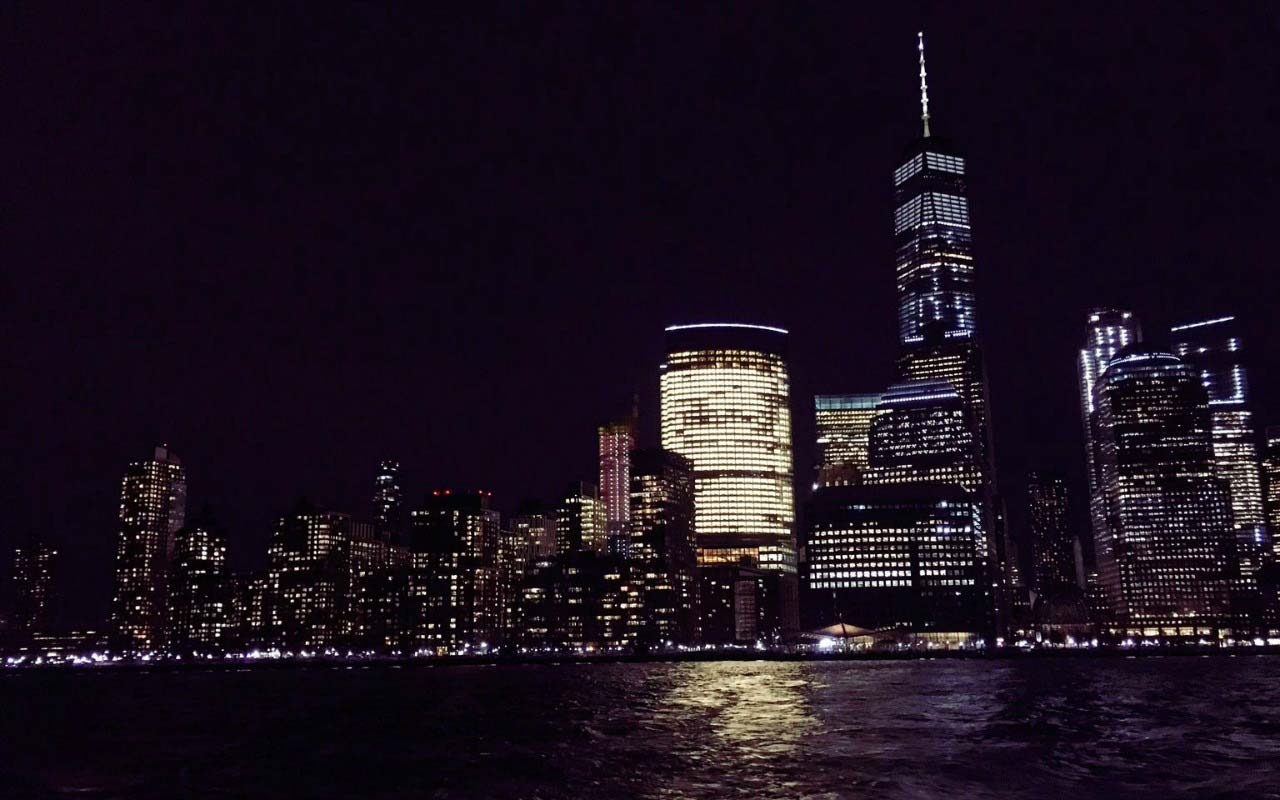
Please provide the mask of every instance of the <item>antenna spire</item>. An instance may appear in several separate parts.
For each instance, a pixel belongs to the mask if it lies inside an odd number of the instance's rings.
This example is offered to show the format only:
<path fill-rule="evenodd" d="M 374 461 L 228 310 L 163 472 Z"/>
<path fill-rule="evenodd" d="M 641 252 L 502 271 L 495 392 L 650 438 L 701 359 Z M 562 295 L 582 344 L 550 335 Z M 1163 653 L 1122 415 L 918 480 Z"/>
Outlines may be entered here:
<path fill-rule="evenodd" d="M 925 138 L 930 137 L 929 114 L 927 86 L 927 75 L 925 63 L 923 32 L 918 32 L 918 45 L 920 70 L 919 74 L 920 80 L 923 132 Z"/>

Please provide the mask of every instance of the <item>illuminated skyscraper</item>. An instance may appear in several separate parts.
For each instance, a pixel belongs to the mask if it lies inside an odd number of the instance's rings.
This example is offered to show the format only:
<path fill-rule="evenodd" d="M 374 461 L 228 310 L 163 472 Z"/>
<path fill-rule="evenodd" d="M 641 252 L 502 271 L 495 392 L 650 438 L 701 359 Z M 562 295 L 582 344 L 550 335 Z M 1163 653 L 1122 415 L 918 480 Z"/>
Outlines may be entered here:
<path fill-rule="evenodd" d="M 155 448 L 152 459 L 130 464 L 123 478 L 119 514 L 120 526 L 115 559 L 115 584 L 111 615 L 113 631 L 120 637 L 122 648 L 131 651 L 147 651 L 158 649 L 163 643 L 169 558 L 173 534 L 185 523 L 186 477 L 180 459 L 165 446 Z"/>
<path fill-rule="evenodd" d="M 1249 403 L 1249 392 L 1242 341 L 1235 318 L 1229 316 L 1172 327 L 1173 352 L 1197 371 L 1207 391 L 1212 423 L 1213 450 L 1219 476 L 1226 480 L 1230 490 L 1232 513 L 1242 577 L 1247 580 L 1260 568 L 1263 556 L 1271 551 L 1271 543 L 1267 534 L 1260 459 L 1256 442 L 1256 432 Z"/>
<path fill-rule="evenodd" d="M 967 162 L 950 142 L 934 135 L 930 123 L 922 33 L 918 38 L 923 136 L 913 141 L 894 173 L 895 209 L 894 224 L 899 315 L 899 337 L 905 351 L 898 361 L 899 379 L 904 382 L 945 381 L 956 391 L 973 426 L 969 463 L 978 475 L 970 490 L 977 492 L 983 545 L 989 563 L 985 595 L 994 608 L 1015 578 L 1001 570 L 1001 564 L 1012 569 L 1014 563 L 1005 552 L 1005 530 L 997 529 L 1005 517 L 993 513 L 998 506 L 985 360 L 978 342 L 976 277 L 966 180 Z M 1007 609 L 1000 609 L 1001 619 L 1007 618 Z"/>
<path fill-rule="evenodd" d="M 1121 350 L 1142 340 L 1141 329 L 1132 312 L 1098 307 L 1088 314 L 1084 346 L 1079 350 L 1078 373 L 1084 437 L 1092 535 L 1095 544 L 1105 527 L 1105 500 L 1098 461 L 1099 435 L 1096 428 L 1097 419 L 1094 389 L 1107 365 Z"/>
<path fill-rule="evenodd" d="M 786 331 L 780 328 L 738 324 L 675 325 L 666 329 L 666 357 L 660 371 L 662 448 L 683 456 L 692 463 L 695 485 L 695 526 L 699 564 L 739 564 L 744 558 L 766 570 L 795 574 L 793 467 L 788 371 L 785 357 Z"/>
<path fill-rule="evenodd" d="M 928 328 L 939 328 L 943 339 L 968 339 L 976 334 L 976 286 L 966 182 L 966 160 L 947 142 L 931 134 L 929 116 L 923 38 L 921 33 L 919 43 L 923 136 L 911 145 L 899 167 L 894 172 L 895 202 L 894 223 L 899 314 L 899 334 L 902 344 L 909 346 L 924 342 Z"/>
<path fill-rule="evenodd" d="M 1266 501 L 1268 525 L 1272 540 L 1274 555 L 1280 559 L 1280 426 L 1268 426 L 1266 430 L 1265 459 L 1264 463 L 1266 491 Z"/>
<path fill-rule="evenodd" d="M 217 652 L 225 646 L 224 635 L 230 623 L 230 585 L 227 571 L 225 537 L 210 512 L 206 509 L 192 522 L 175 532 L 168 601 L 169 623 L 168 651 L 181 654 Z"/>
<path fill-rule="evenodd" d="M 375 482 L 375 491 L 373 500 L 375 523 L 380 533 L 399 533 L 403 525 L 403 497 L 400 481 L 400 465 L 398 461 L 385 460 L 380 463 Z"/>
<path fill-rule="evenodd" d="M 815 397 L 815 415 L 819 460 L 815 482 L 817 486 L 854 484 L 859 480 L 867 468 L 870 425 L 881 394 L 821 395 Z"/>
<path fill-rule="evenodd" d="M 629 540 L 630 500 L 630 466 L 631 452 L 635 446 L 635 415 L 626 419 L 608 423 L 598 428 L 599 483 L 599 499 L 603 503 L 609 552 L 626 558 Z"/>
<path fill-rule="evenodd" d="M 58 552 L 42 541 L 33 541 L 19 546 L 15 550 L 13 579 L 15 598 L 12 624 L 14 629 L 25 634 L 47 631 L 50 620 L 50 604 L 52 593 L 54 566 Z"/>
<path fill-rule="evenodd" d="M 631 559 L 635 580 L 642 584 L 644 597 L 644 622 L 641 633 L 642 641 L 653 646 L 668 641 L 680 644 L 690 644 L 698 641 L 698 589 L 694 527 L 694 480 L 689 460 L 658 448 L 634 451 L 631 475 Z"/>
<path fill-rule="evenodd" d="M 1208 395 L 1196 370 L 1171 353 L 1136 345 L 1119 353 L 1102 372 L 1095 389 L 1097 461 L 1105 504 L 1104 529 L 1096 544 L 1099 578 L 1121 632 L 1130 636 L 1209 636 L 1228 616 L 1230 580 L 1236 571 L 1228 488 L 1216 473 Z"/>

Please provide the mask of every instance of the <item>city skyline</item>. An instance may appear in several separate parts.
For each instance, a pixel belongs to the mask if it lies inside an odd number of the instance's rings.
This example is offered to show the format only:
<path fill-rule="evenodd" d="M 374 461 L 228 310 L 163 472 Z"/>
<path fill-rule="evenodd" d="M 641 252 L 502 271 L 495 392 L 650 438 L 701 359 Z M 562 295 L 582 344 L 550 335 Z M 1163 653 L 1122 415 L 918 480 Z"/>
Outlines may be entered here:
<path fill-rule="evenodd" d="M 381 369 L 394 377 L 384 384 L 374 380 L 352 360 L 365 354 L 360 346 L 330 343 L 343 357 L 325 360 L 325 345 L 307 343 L 314 337 L 299 326 L 303 360 L 314 379 L 287 364 L 288 352 L 269 345 L 267 350 L 282 359 L 282 375 L 262 374 L 258 385 L 211 350 L 211 339 L 199 335 L 199 327 L 213 322 L 211 335 L 247 342 L 236 330 L 210 319 L 209 312 L 189 299 L 189 286 L 199 286 L 221 274 L 222 269 L 198 268 L 188 277 L 172 277 L 156 283 L 157 295 L 142 304 L 154 303 L 153 314 L 163 320 L 175 303 L 177 316 L 192 322 L 173 329 L 171 338 L 189 337 L 190 351 L 175 343 L 154 352 L 143 348 L 154 369 L 166 363 L 173 365 L 172 388 L 152 388 L 153 396 L 128 387 L 144 375 L 130 366 L 109 377 L 88 369 L 73 356 L 70 361 L 89 395 L 84 397 L 66 377 L 53 380 L 52 386 L 17 400 L 20 412 L 33 421 L 29 431 L 15 432 L 13 452 L 35 452 L 35 463 L 19 469 L 13 461 L 8 491 L 17 492 L 18 526 L 0 542 L 10 549 L 18 534 L 44 527 L 72 577 L 71 618 L 82 621 L 94 614 L 109 588 L 101 576 L 90 575 L 86 565 L 100 565 L 102 556 L 114 547 L 116 497 L 111 497 L 124 465 L 153 444 L 168 440 L 182 454 L 192 472 L 193 500 L 210 502 L 226 525 L 231 560 L 239 566 L 263 553 L 275 519 L 288 511 L 297 495 L 304 492 L 322 507 L 363 514 L 368 500 L 370 471 L 383 459 L 398 459 L 407 467 L 401 485 L 410 508 L 431 485 L 493 487 L 506 512 L 527 496 L 554 502 L 567 480 L 595 480 L 591 422 L 619 409 L 618 399 L 639 391 L 647 431 L 642 428 L 641 443 L 655 444 L 653 421 L 658 404 L 653 368 L 661 349 L 654 332 L 667 324 L 722 319 L 780 324 L 790 330 L 800 355 L 793 359 L 794 382 L 790 408 L 797 427 L 794 433 L 796 487 L 806 487 L 811 480 L 814 457 L 811 415 L 803 412 L 820 392 L 878 392 L 891 382 L 894 323 L 890 266 L 892 244 L 885 232 L 887 215 L 878 212 L 852 222 L 837 222 L 856 202 L 832 203 L 829 216 L 816 216 L 813 224 L 834 230 L 825 241 L 847 240 L 835 261 L 865 264 L 842 280 L 834 267 L 799 268 L 805 279 L 784 292 L 787 282 L 767 276 L 759 290 L 741 286 L 738 298 L 709 291 L 715 280 L 728 279 L 729 271 L 713 267 L 705 285 L 685 281 L 674 285 L 689 290 L 680 300 L 668 300 L 627 316 L 623 326 L 601 328 L 601 338 L 609 339 L 608 346 L 579 336 L 580 358 L 591 362 L 605 355 L 615 360 L 612 370 L 589 369 L 593 379 L 586 392 L 573 376 L 562 393 L 554 379 L 540 385 L 532 379 L 559 374 L 557 362 L 571 372 L 572 350 L 553 360 L 543 357 L 543 348 L 595 320 L 589 311 L 582 317 L 558 312 L 569 319 L 543 328 L 549 335 L 525 334 L 536 342 L 523 351 L 543 366 L 541 374 L 517 369 L 500 380 L 467 367 L 462 354 L 475 358 L 483 354 L 437 328 L 434 340 L 418 342 L 395 335 L 410 329 L 385 330 L 375 321 L 373 332 L 359 335 L 364 342 L 379 341 L 392 353 L 389 360 L 384 350 Z M 1169 268 L 1133 268 L 1117 277 L 1121 289 L 1088 284 L 1088 269 L 1083 287 L 1067 289 L 1060 305 L 1057 294 L 1036 297 L 1046 283 L 1009 283 L 1020 260 L 1008 241 L 1017 222 L 1004 213 L 1015 202 L 1008 172 L 1011 155 L 1002 161 L 988 126 L 974 123 L 982 104 L 974 73 L 982 74 L 980 56 L 964 53 L 957 36 L 944 24 L 927 28 L 930 65 L 929 77 L 934 128 L 962 143 L 974 166 L 972 192 L 982 270 L 981 319 L 989 340 L 988 370 L 993 380 L 993 412 L 1003 486 L 1021 486 L 1018 476 L 1032 465 L 1067 471 L 1077 508 L 1087 492 L 1077 485 L 1083 472 L 1077 417 L 1067 417 L 1077 430 L 1036 430 L 1032 445 L 1019 445 L 1024 429 L 1034 428 L 1035 416 L 1021 407 L 1054 408 L 1059 416 L 1079 403 L 1070 360 L 1079 339 L 1079 323 L 1088 307 L 1111 304 L 1135 310 L 1149 333 L 1168 329 L 1173 324 L 1225 313 L 1236 314 L 1247 328 L 1245 335 L 1255 362 L 1249 365 L 1254 388 L 1253 415 L 1259 428 L 1276 423 L 1274 393 L 1275 357 L 1267 343 L 1275 339 L 1266 314 L 1249 302 L 1253 293 L 1220 285 L 1207 277 L 1204 262 L 1197 264 L 1190 258 Z M 843 165 L 852 176 L 865 164 L 865 176 L 849 182 L 871 207 L 889 208 L 883 181 L 885 166 L 912 130 L 914 53 L 909 49 L 915 26 L 901 26 L 903 32 L 881 56 L 870 56 L 872 74 L 882 69 L 887 100 L 863 100 L 890 109 L 866 127 L 883 130 L 871 140 L 865 160 L 851 158 L 860 148 L 841 148 Z M 408 383 L 420 397 L 423 375 L 412 376 L 417 361 L 424 361 L 446 379 L 438 385 L 456 387 L 458 400 L 428 400 L 432 418 L 461 428 L 455 439 L 431 432 L 438 427 L 413 420 L 397 402 L 387 400 L 399 387 L 396 372 L 409 371 Z M 833 308 L 820 299 L 820 283 L 870 282 L 872 319 L 856 327 L 823 322 L 824 314 L 807 314 L 807 303 L 818 303 L 823 312 Z M 1058 321 L 1046 347 L 1033 381 L 1015 376 L 1022 351 L 1008 342 L 1020 323 L 1036 319 L 1022 305 L 1037 305 L 1046 325 Z M 108 363 L 119 363 L 134 346 L 132 323 L 121 323 L 113 317 L 105 320 L 106 340 L 93 343 Z M 539 452 L 554 463 L 545 479 L 499 463 L 498 448 L 505 442 L 519 443 L 518 450 Z M 868 341 L 871 351 L 854 358 L 824 362 L 814 355 L 820 348 L 827 359 L 832 334 L 843 330 L 849 343 Z M 106 290 L 117 301 L 132 298 L 159 264 L 139 266 L 140 274 L 122 276 L 122 286 Z M 550 414 L 546 401 L 533 401 L 529 416 L 505 421 L 503 415 L 520 413 L 521 399 L 536 391 L 553 394 L 565 407 Z M 1088 149 L 1058 148 L 1053 156 L 1076 169 L 1088 161 Z M 32 320 L 19 317 L 20 344 L 45 340 Z M 87 340 L 103 321 L 91 308 L 85 321 L 70 328 Z M 55 341 L 30 350 L 31 358 L 65 356 L 65 346 Z M 517 296 L 504 299 L 500 307 L 510 313 L 522 305 L 519 288 L 539 296 L 540 290 L 517 281 Z M 60 284 L 23 275 L 20 286 L 32 281 L 38 298 Z M 295 276 L 284 270 L 265 284 L 278 290 L 293 285 Z M 286 334 L 272 322 L 254 323 L 250 314 L 243 325 L 251 331 L 261 323 L 275 340 Z M 992 89 L 1015 97 L 1019 87 L 1015 75 L 1005 84 L 995 80 Z M 289 317 L 294 324 L 309 319 L 305 303 L 291 307 Z M 90 425 L 102 427 L 100 437 L 68 439 Z M 279 410 L 284 399 L 297 404 L 295 419 L 285 419 Z M 340 375 L 337 392 L 326 394 L 325 375 Z M 1169 231 L 1173 240 L 1195 241 L 1196 231 Z M 1073 243 L 1069 248 L 1083 262 L 1098 259 Z M 405 273 L 383 287 L 415 286 Z M 477 286 L 466 281 L 452 285 L 468 298 Z M 38 404 L 83 416 L 83 422 L 58 415 Z M 808 223 L 791 222 L 789 234 L 805 235 Z M 1044 226 L 1070 238 L 1066 221 Z M 1188 129 L 1175 131 L 1177 137 L 1193 138 L 1194 121 L 1187 121 Z M 69 313 L 79 296 L 74 289 L 64 300 Z M 240 387 L 234 395 L 216 387 L 221 382 Z M 472 447 L 490 452 L 486 458 L 467 454 Z M 1234 81 L 1245 71 L 1224 65 Z M 853 129 L 853 120 L 845 120 L 836 129 L 847 132 Z M 241 274 L 249 290 L 259 283 L 253 277 Z M 390 440 L 396 430 L 403 431 L 399 448 Z M 329 429 L 338 435 L 332 443 L 323 441 Z M 1120 247 L 1116 260 L 1132 261 Z M 385 290 L 362 300 L 385 299 Z M 1063 58 L 1063 50 L 1050 48 L 1049 55 Z M 770 309 L 768 294 L 782 298 Z M 68 447 L 76 440 L 85 442 L 81 450 Z M 722 254 L 736 253 L 736 247 L 721 247 Z M 1138 79 L 1163 85 L 1144 73 Z M 852 243 L 860 239 L 870 245 L 859 249 Z M 508 323 L 494 319 L 490 321 L 503 330 Z M 371 420 L 377 415 L 389 418 L 385 424 Z M 652 292 L 640 286 L 640 295 L 652 297 Z M 685 256 L 684 267 L 699 261 Z M 839 195 L 829 190 L 824 197 L 831 200 Z M 1243 94 L 1249 85 L 1246 80 L 1237 90 Z M 228 303 L 214 294 L 211 303 Z M 324 334 L 317 334 L 318 342 L 330 342 Z M 374 431 L 362 441 L 359 431 Z M 809 264 L 821 264 L 821 259 L 805 259 Z M 517 427 L 537 432 L 513 433 Z M 247 356 L 249 363 L 259 363 L 256 356 Z M 496 419 L 486 430 L 485 418 Z M 1186 252 L 1204 252 L 1192 245 Z M 270 236 L 262 241 L 285 242 Z M 1204 235 L 1206 241 L 1225 237 Z M 61 459 L 45 453 L 62 452 Z M 808 291 L 794 291 L 807 283 Z M 386 319 L 370 311 L 372 319 Z M 552 285 L 562 285 L 563 274 Z M 714 237 L 722 246 L 726 237 Z M 324 452 L 341 455 L 322 458 Z"/>

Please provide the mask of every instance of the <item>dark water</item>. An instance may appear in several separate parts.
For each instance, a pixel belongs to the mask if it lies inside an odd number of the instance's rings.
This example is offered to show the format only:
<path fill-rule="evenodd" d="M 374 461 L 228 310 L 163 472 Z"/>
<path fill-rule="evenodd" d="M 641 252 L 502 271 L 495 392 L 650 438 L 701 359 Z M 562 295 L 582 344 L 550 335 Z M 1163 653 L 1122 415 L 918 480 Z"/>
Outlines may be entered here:
<path fill-rule="evenodd" d="M 1276 657 L 815 663 L 730 663 L 274 670 L 199 673 L 11 672 L 0 675 L 0 797 L 155 798 L 207 797 L 442 798 L 784 798 L 1183 797 L 1280 798 L 1280 658 Z"/>

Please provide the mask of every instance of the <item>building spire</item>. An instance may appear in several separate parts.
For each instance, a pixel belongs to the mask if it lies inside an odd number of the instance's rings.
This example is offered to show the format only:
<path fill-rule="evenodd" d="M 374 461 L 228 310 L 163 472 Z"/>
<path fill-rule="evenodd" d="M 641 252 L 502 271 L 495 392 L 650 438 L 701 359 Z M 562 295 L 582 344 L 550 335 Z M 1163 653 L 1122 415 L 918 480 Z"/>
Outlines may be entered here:
<path fill-rule="evenodd" d="M 921 96 L 923 131 L 924 138 L 930 137 L 928 96 L 927 89 L 927 75 L 925 63 L 924 50 L 923 32 L 918 32 L 918 44 L 920 73 L 919 71 Z"/>

